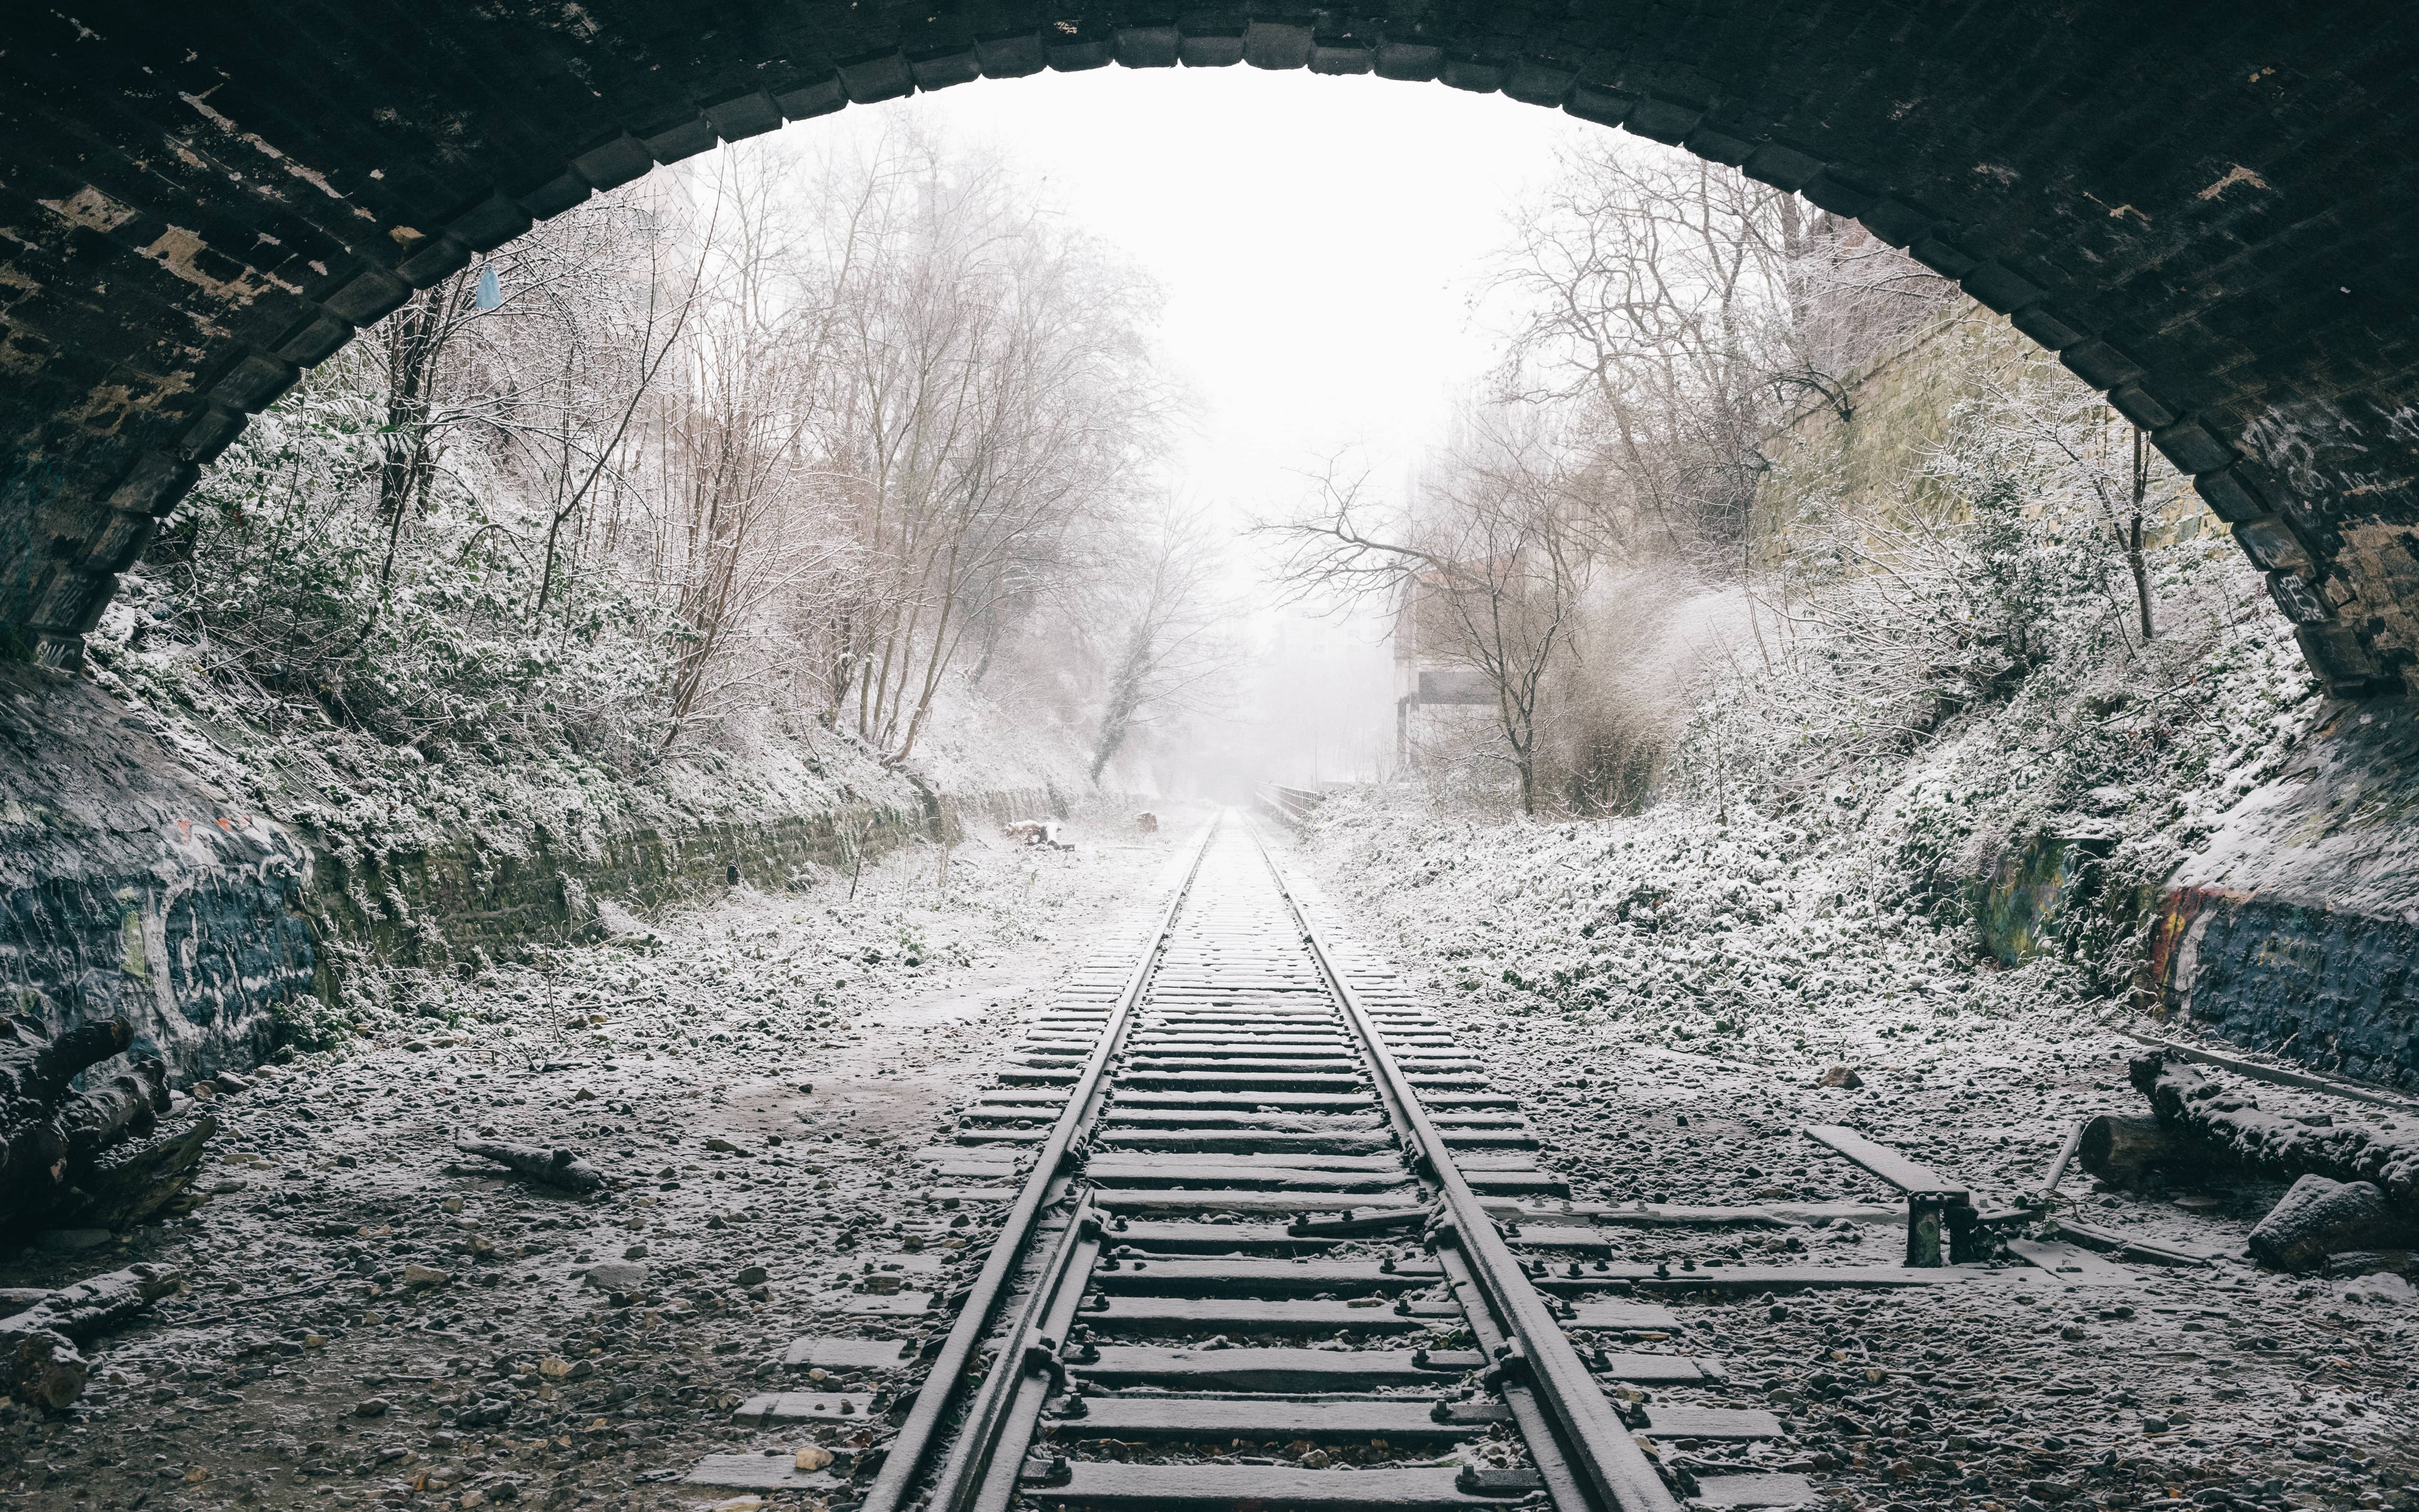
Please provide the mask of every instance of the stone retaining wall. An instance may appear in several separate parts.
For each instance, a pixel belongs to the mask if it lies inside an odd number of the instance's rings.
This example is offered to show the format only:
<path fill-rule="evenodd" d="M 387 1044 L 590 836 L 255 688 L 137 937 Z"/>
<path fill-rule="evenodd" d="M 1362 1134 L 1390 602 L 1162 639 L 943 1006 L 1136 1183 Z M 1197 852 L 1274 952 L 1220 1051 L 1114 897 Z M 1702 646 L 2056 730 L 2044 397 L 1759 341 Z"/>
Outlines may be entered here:
<path fill-rule="evenodd" d="M 8 1011 L 33 1016 L 54 1030 L 97 1016 L 126 1015 L 135 1027 L 134 1054 L 164 1057 L 178 1086 L 223 1069 L 250 1067 L 300 1026 L 343 1020 L 347 973 L 367 963 L 458 970 L 514 956 L 533 943 L 574 939 L 594 925 L 599 899 L 647 909 L 743 882 L 765 889 L 801 885 L 922 837 L 956 839 L 965 825 L 1065 808 L 1052 792 L 1009 792 L 957 799 L 891 781 L 894 797 L 816 811 L 693 815 L 661 805 L 644 821 L 609 812 L 577 834 L 553 834 L 544 823 L 448 835 L 436 844 L 384 848 L 260 813 L 198 774 L 155 721 L 83 681 L 0 665 L 0 981 Z"/>

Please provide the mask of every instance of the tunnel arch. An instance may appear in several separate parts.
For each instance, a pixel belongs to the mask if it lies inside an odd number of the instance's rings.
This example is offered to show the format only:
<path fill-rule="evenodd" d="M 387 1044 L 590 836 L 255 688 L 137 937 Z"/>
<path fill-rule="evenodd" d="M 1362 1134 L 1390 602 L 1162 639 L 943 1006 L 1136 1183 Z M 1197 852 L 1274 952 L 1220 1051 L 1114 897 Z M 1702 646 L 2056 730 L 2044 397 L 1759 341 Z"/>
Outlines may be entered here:
<path fill-rule="evenodd" d="M 2419 228 L 2419 139 L 2411 127 L 2419 21 L 2385 7 L 2074 6 L 2056 0 L 1853 8 L 1815 0 L 1575 0 L 1557 8 L 1471 0 L 1369 0 L 1364 9 L 981 0 L 731 0 L 672 8 L 624 0 L 427 0 L 416 7 L 118 3 L 0 21 L 0 625 L 7 650 L 66 670 L 156 524 L 247 422 L 367 323 L 534 224 L 657 165 L 846 107 L 975 81 L 1098 68 L 1249 67 L 1377 76 L 1502 95 L 1680 147 L 1858 220 L 2005 316 L 2148 430 L 2261 569 L 2321 682 L 2343 696 L 2419 686 L 2419 300 L 2411 234 Z"/>

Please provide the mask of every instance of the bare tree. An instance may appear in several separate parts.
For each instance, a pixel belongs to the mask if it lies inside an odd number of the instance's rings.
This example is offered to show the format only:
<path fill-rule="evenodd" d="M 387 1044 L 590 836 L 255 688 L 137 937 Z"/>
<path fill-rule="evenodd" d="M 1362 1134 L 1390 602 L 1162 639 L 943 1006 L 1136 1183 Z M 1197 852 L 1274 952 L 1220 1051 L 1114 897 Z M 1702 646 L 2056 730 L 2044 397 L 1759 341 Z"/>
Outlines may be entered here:
<path fill-rule="evenodd" d="M 1219 563 L 1206 518 L 1169 502 L 1156 517 L 1144 522 L 1121 560 L 1104 563 L 1106 609 L 1123 622 L 1112 658 L 1088 773 L 1094 785 L 1137 729 L 1159 717 L 1197 707 L 1202 695 L 1233 665 L 1233 651 L 1221 631 L 1222 617 L 1212 594 Z"/>
<path fill-rule="evenodd" d="M 1379 598 L 1421 623 L 1423 641 L 1482 676 L 1494 699 L 1495 729 L 1516 778 L 1521 812 L 1537 811 L 1539 739 L 1551 669 L 1565 655 L 1595 562 L 1584 523 L 1590 503 L 1584 482 L 1530 416 L 1494 406 L 1471 414 L 1454 445 L 1433 459 L 1414 509 L 1390 518 L 1366 494 L 1364 479 L 1340 480 L 1333 471 L 1319 480 L 1317 509 L 1304 518 L 1267 527 L 1287 545 L 1276 578 L 1298 597 Z"/>
<path fill-rule="evenodd" d="M 1611 145 L 1570 154 L 1550 192 L 1519 217 L 1494 282 L 1519 312 L 1498 385 L 1504 395 L 1583 416 L 1606 477 L 1596 507 L 1613 515 L 1624 538 L 1654 535 L 1672 559 L 1713 580 L 1733 578 L 1743 563 L 1757 490 L 1766 468 L 1761 446 L 1786 408 L 1810 394 L 1846 411 L 1841 378 L 1887 337 L 1936 313 L 1954 286 L 1857 227 L 1727 167 Z"/>
<path fill-rule="evenodd" d="M 2146 553 L 2146 532 L 2154 509 L 2150 497 L 2153 480 L 2173 471 L 2151 450 L 2145 431 L 2126 421 L 2093 394 L 2070 382 L 2065 372 L 2044 354 L 2013 382 L 1994 383 L 1989 393 L 1996 415 L 2034 445 L 2053 487 L 2089 494 L 2114 550 L 2125 563 L 2132 580 L 2140 640 L 2147 645 L 2155 636 L 2154 600 Z"/>
<path fill-rule="evenodd" d="M 1151 452 L 1164 402 L 1143 336 L 1157 291 L 1099 248 L 1038 213 L 995 163 L 943 158 L 928 140 L 901 133 L 882 143 L 871 162 L 840 169 L 827 263 L 836 312 L 824 391 L 834 471 L 849 478 L 845 507 L 852 548 L 871 574 L 864 592 L 825 625 L 827 722 L 848 717 L 857 733 L 896 761 L 908 760 L 967 640 L 1043 583 L 1072 571 L 1078 533 L 1125 508 Z"/>

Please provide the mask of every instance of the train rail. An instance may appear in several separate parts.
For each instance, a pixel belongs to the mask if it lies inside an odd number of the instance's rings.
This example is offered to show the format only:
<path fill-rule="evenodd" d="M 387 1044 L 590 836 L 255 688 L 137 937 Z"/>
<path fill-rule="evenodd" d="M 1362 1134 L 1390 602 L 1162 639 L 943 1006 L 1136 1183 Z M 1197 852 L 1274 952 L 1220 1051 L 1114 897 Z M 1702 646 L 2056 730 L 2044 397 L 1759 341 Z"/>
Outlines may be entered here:
<path fill-rule="evenodd" d="M 851 1464 L 817 1447 L 710 1457 L 689 1478 L 712 1486 L 812 1490 L 869 1512 L 999 1512 L 1015 1505 L 1103 1512 L 1336 1512 L 1550 1505 L 1558 1512 L 1672 1512 L 1684 1495 L 1745 1507 L 1808 1499 L 1812 1489 L 1791 1473 L 1703 1482 L 1656 1466 L 1641 1437 L 1725 1443 L 1778 1436 L 1779 1422 L 1762 1411 L 1654 1402 L 1655 1392 L 1721 1384 L 1719 1363 L 1687 1354 L 1673 1316 L 1566 1230 L 1521 1232 L 1500 1214 L 1569 1193 L 1536 1163 L 1537 1139 L 1520 1114 L 1389 972 L 1324 938 L 1252 825 L 1231 814 L 1204 828 L 1146 947 L 1121 974 L 1080 973 L 1009 1057 L 998 1085 L 965 1110 L 955 1146 L 934 1152 L 942 1202 L 1004 1211 L 978 1273 L 957 1290 L 869 1295 L 855 1333 L 800 1339 L 784 1357 L 809 1388 L 751 1397 L 739 1416 L 759 1428 L 887 1412 L 898 1432 Z"/>

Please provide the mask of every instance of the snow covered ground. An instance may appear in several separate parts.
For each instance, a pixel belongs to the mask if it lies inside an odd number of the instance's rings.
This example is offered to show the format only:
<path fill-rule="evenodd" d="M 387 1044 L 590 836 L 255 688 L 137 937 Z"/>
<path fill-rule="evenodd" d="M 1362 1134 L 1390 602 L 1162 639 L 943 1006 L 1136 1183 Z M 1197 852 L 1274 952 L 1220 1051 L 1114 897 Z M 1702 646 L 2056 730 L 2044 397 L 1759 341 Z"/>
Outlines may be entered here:
<path fill-rule="evenodd" d="M 877 1270 L 946 1290 L 994 1216 L 929 1203 L 915 1154 L 992 1070 L 1016 1022 L 1088 947 L 1146 926 L 1163 866 L 1194 827 L 1180 818 L 1150 836 L 1111 821 L 1069 825 L 1073 852 L 1035 851 L 978 835 L 951 854 L 914 845 L 868 869 L 853 903 L 844 879 L 802 895 L 749 892 L 625 927 L 621 943 L 564 950 L 461 984 L 415 984 L 425 1016 L 340 1050 L 264 1069 L 257 1085 L 208 1104 L 226 1127 L 202 1185 L 220 1194 L 190 1219 L 86 1251 L 27 1250 L 0 1263 L 0 1286 L 50 1286 L 146 1258 L 177 1268 L 186 1289 L 161 1303 L 157 1323 L 103 1340 L 88 1397 L 63 1418 L 0 1407 L 0 1481 L 23 1505 L 46 1507 L 624 1505 L 673 1504 L 698 1493 L 649 1480 L 745 1437 L 729 1416 L 812 1317 Z M 454 1134 L 574 1149 L 617 1183 L 581 1198 L 508 1178 L 452 1150 Z M 812 1431 L 840 1451 L 867 1437 L 842 1421 Z"/>
<path fill-rule="evenodd" d="M 1139 929 L 1196 816 L 1171 816 L 1157 835 L 1078 823 L 1073 853 L 1036 853 L 984 837 L 952 855 L 915 845 L 868 870 L 858 893 L 754 894 L 624 924 L 620 939 L 422 991 L 425 1015 L 339 1052 L 300 1057 L 208 1107 L 228 1125 L 200 1212 L 100 1250 L 24 1252 L 0 1267 L 0 1286 L 48 1285 L 148 1257 L 187 1278 L 153 1324 L 103 1340 L 88 1399 L 63 1418 L 0 1409 L 0 1483 L 37 1507 L 370 1506 L 701 1507 L 727 1496 L 649 1478 L 749 1442 L 729 1410 L 776 1373 L 778 1349 L 855 1288 L 948 1289 L 980 1253 L 991 1213 L 926 1201 L 916 1149 L 932 1139 L 1083 949 Z M 1996 1196 L 2036 1178 L 2072 1118 L 2094 1110 L 2143 1111 L 2122 1078 L 2125 1041 L 2046 966 L 1986 970 L 1924 920 L 1868 911 L 1779 835 L 1665 811 L 1651 824 L 1478 826 L 1338 802 L 1302 852 L 1328 921 L 1397 962 L 1534 1119 L 1579 1200 L 1888 1202 L 1885 1189 L 1795 1133 L 1805 1121 L 1848 1122 Z M 2269 1276 L 2226 1257 L 2208 1266 L 1895 1292 L 1844 1291 L 1691 1301 L 1679 1307 L 1687 1350 L 1730 1363 L 1724 1406 L 1758 1393 L 1787 1419 L 1791 1437 L 1759 1449 L 1662 1445 L 1679 1467 L 1801 1468 L 1841 1508 L 2411 1505 L 2411 1304 L 2380 1284 Z M 1899 1227 L 1875 1219 L 1766 1229 L 1630 1228 L 1616 1257 L 1690 1268 L 1894 1260 Z M 2135 1196 L 2068 1185 L 2091 1222 L 2231 1256 L 2273 1189 Z M 476 1169 L 448 1136 L 575 1148 L 619 1184 L 580 1199 Z M 845 1420 L 811 1431 L 837 1452 L 870 1440 Z M 1815 1086 L 1828 1065 L 1855 1066 L 1861 1089 Z"/>
<path fill-rule="evenodd" d="M 1379 797 L 1338 795 L 1326 803 L 1302 851 L 1338 918 L 1402 966 L 1550 1139 L 1548 1161 L 1571 1178 L 1575 1198 L 1631 1202 L 1896 1201 L 1882 1184 L 1797 1133 L 1807 1122 L 1846 1123 L 2000 1199 L 2035 1186 L 2075 1119 L 2101 1111 L 2148 1115 L 2123 1066 L 2139 1050 L 2107 1003 L 2086 1000 L 2074 970 L 2048 960 L 2004 971 L 1980 959 L 1966 931 L 1872 904 L 1855 856 L 1778 825 L 1666 805 L 1643 817 L 1579 825 L 1491 824 L 1388 810 Z M 2419 1423 L 2409 1285 L 2263 1274 L 2239 1257 L 2249 1227 L 2283 1190 L 2273 1184 L 2143 1195 L 2099 1191 L 2077 1172 L 2066 1183 L 2077 1218 L 2216 1256 L 2196 1269 L 2121 1265 L 2121 1285 L 1802 1294 L 1700 1304 L 1685 1311 L 1692 1335 L 1788 1415 L 1795 1436 L 1752 1461 L 1808 1469 L 1846 1505 L 2032 1509 L 2057 1503 L 2410 1506 Z M 1876 1221 L 1773 1230 L 1641 1228 L 1617 1258 L 1692 1266 L 1898 1261 L 1903 1227 Z M 1832 1066 L 1854 1068 L 1860 1089 L 1819 1086 Z"/>

